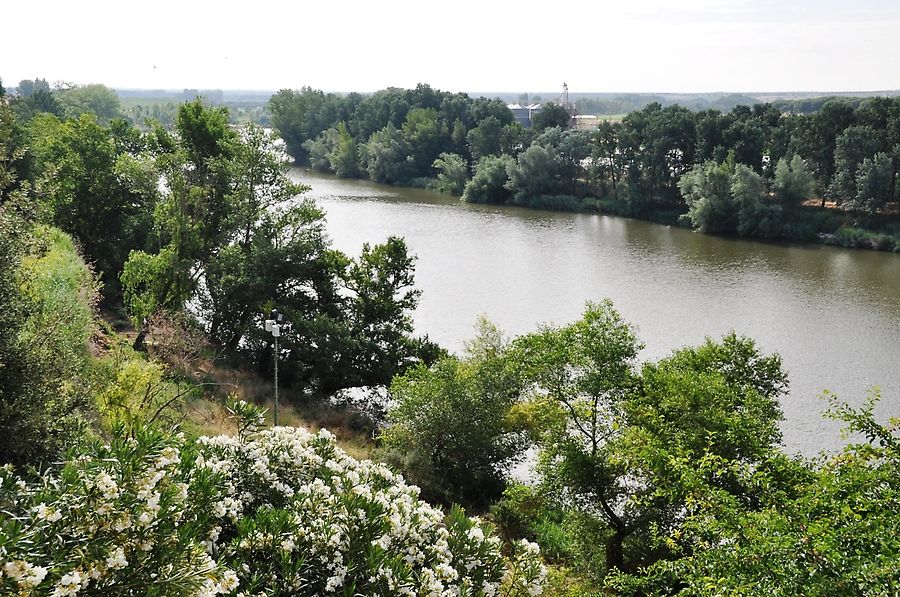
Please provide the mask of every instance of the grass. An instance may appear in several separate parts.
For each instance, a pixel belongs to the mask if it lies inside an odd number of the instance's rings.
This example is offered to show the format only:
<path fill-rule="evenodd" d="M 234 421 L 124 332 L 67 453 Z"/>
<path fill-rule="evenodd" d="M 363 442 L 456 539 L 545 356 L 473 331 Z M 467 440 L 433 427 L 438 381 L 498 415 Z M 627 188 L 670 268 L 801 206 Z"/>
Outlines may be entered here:
<path fill-rule="evenodd" d="M 100 331 L 92 340 L 92 353 L 96 359 L 112 359 L 113 347 L 129 352 L 129 358 L 151 359 L 163 363 L 168 377 L 185 384 L 202 384 L 200 391 L 178 403 L 184 427 L 200 435 L 234 434 L 236 430 L 225 405 L 228 397 L 254 403 L 266 409 L 268 422 L 274 424 L 274 387 L 271 381 L 250 370 L 227 366 L 201 332 L 186 322 L 163 318 L 154 321 L 147 339 L 148 354 L 134 352 L 129 348 L 137 334 L 130 323 L 110 311 L 103 311 Z M 279 388 L 279 424 L 304 428 L 314 431 L 324 427 L 333 433 L 339 446 L 356 459 L 372 458 L 375 445 L 370 426 L 356 411 L 341 408 L 326 402 L 310 402 L 307 397 L 290 388 Z"/>

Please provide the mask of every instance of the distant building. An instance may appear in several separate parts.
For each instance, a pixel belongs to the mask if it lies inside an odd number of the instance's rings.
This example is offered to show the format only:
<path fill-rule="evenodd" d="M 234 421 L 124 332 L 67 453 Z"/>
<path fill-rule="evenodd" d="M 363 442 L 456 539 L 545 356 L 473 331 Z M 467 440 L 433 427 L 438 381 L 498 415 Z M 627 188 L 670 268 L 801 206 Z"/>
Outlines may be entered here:
<path fill-rule="evenodd" d="M 536 103 L 525 105 L 515 103 L 506 105 L 512 113 L 515 120 L 525 128 L 529 128 L 532 124 L 534 116 L 541 110 L 541 103 Z"/>
<path fill-rule="evenodd" d="M 592 130 L 598 127 L 600 123 L 600 118 L 595 115 L 574 115 L 572 119 L 573 121 L 573 128 L 580 130 Z"/>

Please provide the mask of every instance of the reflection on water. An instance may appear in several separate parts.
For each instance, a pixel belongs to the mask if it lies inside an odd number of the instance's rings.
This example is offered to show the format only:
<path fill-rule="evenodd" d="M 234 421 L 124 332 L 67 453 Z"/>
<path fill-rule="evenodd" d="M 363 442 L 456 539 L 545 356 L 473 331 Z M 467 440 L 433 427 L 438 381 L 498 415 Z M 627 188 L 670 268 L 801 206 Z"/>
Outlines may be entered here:
<path fill-rule="evenodd" d="M 294 175 L 313 187 L 310 193 L 327 212 L 329 233 L 338 249 L 357 254 L 364 242 L 382 242 L 390 235 L 402 235 L 417 258 L 416 285 L 424 291 L 415 319 L 417 330 L 455 351 L 471 336 L 477 315 L 485 315 L 511 335 L 529 332 L 542 322 L 564 323 L 578 318 L 586 301 L 610 297 L 626 319 L 635 324 L 646 347 L 642 358 L 657 359 L 682 346 L 702 342 L 705 336 L 719 337 L 732 329 L 756 339 L 764 351 L 781 353 L 791 378 L 791 395 L 783 400 L 785 442 L 789 450 L 810 453 L 840 445 L 836 424 L 820 419 L 823 402 L 817 397 L 826 388 L 858 404 L 870 386 L 879 385 L 883 391 L 882 413 L 900 414 L 900 255 L 817 246 L 791 246 L 720 238 L 628 219 L 464 204 L 458 200 L 426 191 L 394 188 L 361 181 L 345 181 L 298 171 Z"/>

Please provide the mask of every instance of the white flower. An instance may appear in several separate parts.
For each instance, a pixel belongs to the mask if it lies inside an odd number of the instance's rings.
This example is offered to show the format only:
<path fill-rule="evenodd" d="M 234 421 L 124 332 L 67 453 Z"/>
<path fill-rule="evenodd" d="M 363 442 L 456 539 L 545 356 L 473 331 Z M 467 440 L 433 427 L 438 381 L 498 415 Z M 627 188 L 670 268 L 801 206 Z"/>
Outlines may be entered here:
<path fill-rule="evenodd" d="M 46 520 L 50 522 L 57 522 L 62 516 L 59 511 L 49 507 L 43 502 L 33 509 L 36 514 L 37 518 L 41 520 Z"/>
<path fill-rule="evenodd" d="M 62 576 L 59 583 L 54 590 L 51 597 L 67 597 L 75 594 L 90 580 L 83 575 L 79 570 L 75 570 Z"/>
<path fill-rule="evenodd" d="M 106 565 L 111 569 L 118 569 L 126 567 L 128 564 L 123 547 L 119 546 L 110 556 L 106 558 Z"/>
<path fill-rule="evenodd" d="M 120 492 L 114 479 L 106 472 L 102 472 L 98 477 L 95 485 L 103 494 L 108 501 L 116 498 L 119 496 Z"/>

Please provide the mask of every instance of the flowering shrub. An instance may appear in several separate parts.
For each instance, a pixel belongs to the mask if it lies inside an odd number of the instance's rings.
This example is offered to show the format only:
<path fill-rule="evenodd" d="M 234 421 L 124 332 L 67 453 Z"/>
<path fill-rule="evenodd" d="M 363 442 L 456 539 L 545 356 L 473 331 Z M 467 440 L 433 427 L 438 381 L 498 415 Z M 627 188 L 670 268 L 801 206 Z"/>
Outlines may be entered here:
<path fill-rule="evenodd" d="M 523 542 L 513 546 L 504 558 L 500 540 L 485 533 L 478 521 L 455 509 L 447 516 L 418 499 L 418 491 L 382 465 L 351 459 L 336 446 L 330 433 L 282 427 L 237 436 L 203 437 L 194 442 L 148 429 L 135 430 L 132 438 L 120 437 L 108 445 L 94 445 L 85 455 L 71 459 L 59 471 L 26 483 L 6 468 L 0 470 L 0 595 L 220 595 L 313 595 L 512 596 L 540 594 L 544 571 L 534 545 Z"/>

